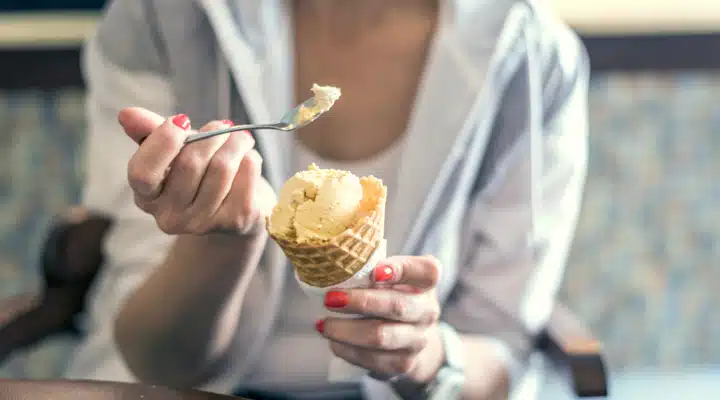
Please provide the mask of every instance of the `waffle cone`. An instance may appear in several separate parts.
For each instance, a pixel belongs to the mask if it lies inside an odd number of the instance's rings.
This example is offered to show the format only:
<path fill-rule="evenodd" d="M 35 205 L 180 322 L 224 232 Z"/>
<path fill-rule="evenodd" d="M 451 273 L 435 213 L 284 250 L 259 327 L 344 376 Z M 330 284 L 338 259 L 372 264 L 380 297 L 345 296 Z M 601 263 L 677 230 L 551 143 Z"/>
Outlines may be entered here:
<path fill-rule="evenodd" d="M 384 235 L 384 224 L 387 189 L 378 178 L 372 177 L 362 177 L 360 181 L 363 187 L 363 199 L 359 207 L 358 219 L 354 226 L 335 237 L 326 240 L 304 243 L 299 243 L 290 238 L 271 235 L 291 262 L 300 280 L 309 285 L 317 287 L 326 287 L 338 284 L 350 278 L 365 265 L 374 252 Z"/>

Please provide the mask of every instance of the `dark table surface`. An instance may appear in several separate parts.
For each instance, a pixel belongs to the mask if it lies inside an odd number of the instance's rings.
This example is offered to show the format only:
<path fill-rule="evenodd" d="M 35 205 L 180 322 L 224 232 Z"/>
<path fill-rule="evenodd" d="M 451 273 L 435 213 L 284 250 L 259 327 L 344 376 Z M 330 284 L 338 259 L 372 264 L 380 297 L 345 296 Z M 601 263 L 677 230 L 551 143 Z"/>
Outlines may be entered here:
<path fill-rule="evenodd" d="M 94 400 L 131 400 L 136 399 L 159 400 L 208 400 L 243 399 L 245 398 L 214 394 L 195 390 L 176 390 L 153 385 L 91 381 L 70 381 L 6 380 L 0 379 L 0 400 L 75 400 L 79 399 Z"/>

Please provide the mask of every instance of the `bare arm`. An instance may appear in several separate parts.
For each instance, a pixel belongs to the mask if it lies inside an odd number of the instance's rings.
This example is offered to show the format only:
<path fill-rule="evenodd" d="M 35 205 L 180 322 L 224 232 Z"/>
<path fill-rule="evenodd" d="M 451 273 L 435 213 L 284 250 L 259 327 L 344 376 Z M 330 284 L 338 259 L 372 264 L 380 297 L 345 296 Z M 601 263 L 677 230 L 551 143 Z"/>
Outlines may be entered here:
<path fill-rule="evenodd" d="M 140 145 L 128 162 L 128 179 L 137 208 L 153 216 L 158 228 L 173 236 L 174 240 L 163 260 L 130 296 L 118 314 L 115 324 L 115 340 L 128 367 L 143 381 L 175 386 L 196 386 L 215 376 L 227 366 L 242 312 L 242 305 L 245 293 L 259 263 L 267 239 L 264 230 L 264 216 L 268 215 L 275 202 L 274 192 L 260 174 L 261 157 L 252 149 L 255 141 L 247 134 L 230 135 L 217 141 L 213 138 L 196 144 L 184 145 L 184 137 L 191 132 L 187 116 L 181 115 L 166 119 L 147 110 L 128 107 L 121 111 L 118 118 L 127 135 Z M 200 130 L 216 129 L 229 123 L 215 120 Z"/>
<path fill-rule="evenodd" d="M 163 51 L 137 51 L 152 47 L 152 26 L 144 18 L 142 1 L 113 2 L 97 35 L 90 40 L 84 51 L 84 69 L 88 90 L 87 102 L 89 123 L 87 152 L 88 172 L 84 196 L 86 206 L 108 213 L 116 222 L 105 243 L 106 263 L 89 304 L 88 332 L 70 369 L 70 377 L 84 379 L 139 380 L 176 386 L 224 385 L 213 379 L 236 379 L 225 368 L 231 349 L 241 356 L 252 343 L 239 342 L 235 336 L 240 318 L 248 316 L 240 310 L 250 281 L 254 276 L 262 285 L 264 269 L 257 267 L 267 240 L 263 230 L 247 233 L 239 225 L 248 225 L 248 214 L 264 215 L 273 197 L 272 189 L 261 176 L 259 155 L 252 149 L 254 141 L 247 135 L 230 135 L 221 142 L 208 141 L 183 147 L 181 136 L 190 133 L 173 123 L 177 100 L 162 61 L 154 59 Z M 157 184 L 161 188 L 153 195 L 138 192 L 138 186 Z M 130 104 L 154 111 L 127 108 Z M 181 168 L 181 173 L 169 167 L 170 163 Z M 162 172 L 170 168 L 166 183 Z"/>
<path fill-rule="evenodd" d="M 205 379 L 215 367 L 222 365 L 239 319 L 245 292 L 260 259 L 266 240 L 266 234 L 260 233 L 251 236 L 235 237 L 222 234 L 211 234 L 203 236 L 181 235 L 175 241 L 165 261 L 123 306 L 116 320 L 115 331 L 117 343 L 126 362 L 135 375 L 143 381 L 176 386 L 194 386 Z"/>

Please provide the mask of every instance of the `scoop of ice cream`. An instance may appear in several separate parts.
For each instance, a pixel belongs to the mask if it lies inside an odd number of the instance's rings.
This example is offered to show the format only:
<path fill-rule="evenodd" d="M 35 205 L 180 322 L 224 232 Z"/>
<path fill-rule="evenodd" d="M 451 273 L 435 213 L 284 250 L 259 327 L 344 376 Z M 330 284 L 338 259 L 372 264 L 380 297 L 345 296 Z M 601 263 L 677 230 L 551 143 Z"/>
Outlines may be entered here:
<path fill-rule="evenodd" d="M 341 96 L 341 92 L 339 88 L 334 87 L 330 86 L 321 86 L 314 83 L 311 89 L 314 94 L 315 99 L 316 103 L 316 107 L 323 111 L 329 110 L 339 98 Z"/>
<path fill-rule="evenodd" d="M 311 107 L 302 106 L 299 110 L 299 115 L 297 119 L 297 124 L 302 124 L 315 118 L 320 114 L 328 111 L 341 96 L 341 90 L 338 88 L 330 86 L 321 86 L 313 83 L 311 90 L 314 94 L 315 104 Z"/>
<path fill-rule="evenodd" d="M 291 239 L 299 243 L 328 240 L 340 234 L 354 225 L 357 220 L 358 210 L 363 199 L 363 188 L 358 177 L 351 173 L 346 171 L 327 169 L 320 169 L 314 163 L 305 171 L 298 172 L 286 182 L 280 190 L 278 202 L 271 215 L 268 228 L 273 236 Z"/>

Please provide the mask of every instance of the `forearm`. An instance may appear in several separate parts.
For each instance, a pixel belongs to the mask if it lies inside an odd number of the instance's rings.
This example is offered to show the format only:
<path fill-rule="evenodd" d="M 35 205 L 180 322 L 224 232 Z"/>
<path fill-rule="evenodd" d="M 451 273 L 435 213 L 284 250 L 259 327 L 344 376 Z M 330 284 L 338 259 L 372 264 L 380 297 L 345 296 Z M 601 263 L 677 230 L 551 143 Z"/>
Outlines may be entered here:
<path fill-rule="evenodd" d="M 174 243 L 165 261 L 157 270 L 129 299 L 122 308 L 116 320 L 115 333 L 117 344 L 128 366 L 137 377 L 144 381 L 175 386 L 193 386 L 201 382 L 225 357 L 235 332 L 246 290 L 258 264 L 267 239 L 263 231 L 254 236 L 237 237 L 215 234 L 200 236 L 180 235 Z"/>
<path fill-rule="evenodd" d="M 496 348 L 486 338 L 472 335 L 463 335 L 464 354 L 468 355 L 465 359 L 465 372 L 466 376 L 463 394 L 463 399 L 470 400 L 503 400 L 509 398 L 509 386 L 510 382 L 508 369 L 496 355 Z"/>

